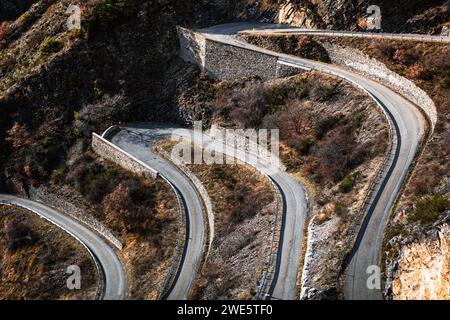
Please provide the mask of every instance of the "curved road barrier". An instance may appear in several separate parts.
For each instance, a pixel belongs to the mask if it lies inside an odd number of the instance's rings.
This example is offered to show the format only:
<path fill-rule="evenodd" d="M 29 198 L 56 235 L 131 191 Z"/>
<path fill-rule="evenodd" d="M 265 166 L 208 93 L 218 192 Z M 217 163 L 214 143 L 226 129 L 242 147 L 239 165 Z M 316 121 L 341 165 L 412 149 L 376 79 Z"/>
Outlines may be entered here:
<path fill-rule="evenodd" d="M 112 248 L 101 238 L 95 233 L 71 218 L 43 204 L 26 199 L 11 195 L 0 194 L 0 204 L 13 205 L 19 206 L 35 213 L 67 232 L 82 244 L 92 256 L 96 265 L 101 284 L 100 298 L 107 300 L 120 300 L 125 298 L 127 291 L 127 285 L 126 274 L 120 260 Z"/>

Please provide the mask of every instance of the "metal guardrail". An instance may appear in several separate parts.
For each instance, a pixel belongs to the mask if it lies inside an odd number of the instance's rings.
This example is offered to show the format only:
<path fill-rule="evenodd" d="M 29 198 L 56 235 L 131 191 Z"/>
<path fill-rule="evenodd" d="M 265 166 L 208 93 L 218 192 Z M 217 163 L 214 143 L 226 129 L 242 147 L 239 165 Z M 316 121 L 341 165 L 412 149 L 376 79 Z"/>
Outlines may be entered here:
<path fill-rule="evenodd" d="M 361 204 L 358 209 L 357 213 L 347 236 L 348 238 L 341 254 L 339 266 L 336 276 L 336 281 L 337 283 L 344 269 L 351 244 L 355 240 L 354 237 L 361 218 L 366 211 L 372 200 L 376 190 L 377 190 L 383 180 L 384 174 L 387 168 L 388 163 L 392 156 L 392 153 L 397 142 L 394 138 L 395 136 L 395 130 L 391 119 L 384 107 L 372 93 L 356 82 L 349 78 L 325 68 L 315 67 L 315 69 L 325 73 L 331 74 L 351 83 L 362 90 L 375 101 L 389 126 L 389 131 L 388 136 L 389 144 L 384 156 L 383 160 L 378 169 L 374 177 L 371 181 Z M 283 62 L 287 62 L 281 58 L 279 60 Z M 290 63 L 290 65 L 295 66 L 295 63 Z M 299 66 L 299 68 L 303 68 L 303 66 Z"/>
<path fill-rule="evenodd" d="M 377 188 L 382 181 L 383 174 L 387 167 L 388 162 L 391 158 L 394 147 L 396 145 L 396 141 L 394 141 L 395 131 L 392 121 L 384 107 L 375 96 L 360 84 L 349 78 L 327 69 L 319 67 L 312 68 L 328 74 L 331 74 L 353 84 L 355 86 L 361 89 L 375 101 L 389 126 L 389 132 L 388 136 L 389 144 L 384 156 L 383 160 L 374 177 L 371 181 L 360 206 L 359 207 L 351 228 L 350 228 L 347 241 L 341 255 L 339 268 L 336 277 L 337 282 L 345 266 L 346 258 L 351 244 L 354 240 L 354 236 L 361 217 L 372 199 Z M 297 64 L 290 61 L 286 61 L 293 67 Z M 279 58 L 279 61 L 286 63 L 284 58 Z M 298 68 L 304 68 L 299 63 Z"/>
<path fill-rule="evenodd" d="M 279 240 L 277 242 L 277 238 L 279 239 L 279 235 L 280 227 L 279 229 L 280 213 L 280 203 L 281 195 L 280 191 L 276 185 L 274 184 L 273 179 L 268 176 L 265 176 L 270 180 L 274 190 L 275 190 L 276 196 L 275 195 L 276 200 L 274 214 L 275 217 L 272 229 L 272 237 L 270 247 L 270 252 L 266 261 L 262 277 L 257 287 L 256 300 L 262 300 L 267 294 L 267 290 L 270 286 L 269 281 L 272 278 L 274 269 L 275 269 L 276 258 L 278 254 L 278 248 Z"/>
<path fill-rule="evenodd" d="M 180 196 L 177 189 L 175 187 L 168 179 L 161 175 L 159 175 L 162 179 L 166 181 L 172 189 L 176 196 L 178 204 L 178 226 L 179 224 L 175 253 L 158 296 L 158 300 L 164 299 L 165 296 L 169 294 L 169 290 L 173 283 L 176 273 L 180 267 L 181 257 L 184 245 L 183 237 L 184 233 L 183 231 L 184 229 L 183 227 L 185 220 L 184 220 L 186 209 L 183 204 Z"/>
<path fill-rule="evenodd" d="M 367 209 L 370 204 L 377 186 L 379 186 L 382 181 L 383 174 L 387 168 L 387 162 L 391 159 L 392 153 L 394 149 L 394 143 L 392 138 L 390 138 L 389 146 L 382 163 L 379 167 L 376 174 L 370 183 L 368 189 L 358 210 L 348 234 L 348 238 L 346 243 L 341 254 L 339 268 L 336 275 L 336 281 L 338 281 L 342 273 L 345 268 L 346 260 L 348 256 L 349 250 L 351 243 L 355 240 L 354 238 L 356 230 L 361 218 Z M 392 137 L 392 133 L 389 133 L 390 137 Z"/>
<path fill-rule="evenodd" d="M 394 141 L 395 132 L 392 121 L 384 107 L 372 93 L 356 82 L 347 77 L 327 69 L 315 66 L 311 69 L 315 69 L 330 74 L 334 75 L 351 83 L 362 90 L 367 94 L 375 101 L 389 125 L 389 145 L 382 162 L 370 184 L 364 196 L 363 201 L 360 206 L 349 233 L 349 239 L 348 239 L 341 256 L 339 269 L 336 278 L 338 280 L 344 266 L 348 250 L 353 240 L 354 235 L 361 216 L 365 211 L 380 183 L 383 179 L 383 174 L 387 167 L 388 162 L 391 158 L 392 153 L 396 141 Z M 354 34 L 350 33 L 344 36 L 351 36 L 390 39 L 388 38 L 419 40 L 426 41 L 426 40 L 442 42 L 450 42 L 450 37 L 443 37 L 433 38 L 422 36 L 417 37 L 405 35 L 373 34 Z M 288 59 L 282 57 L 278 54 L 272 53 L 266 50 L 266 54 L 271 54 L 278 57 L 278 63 L 289 63 L 292 67 L 305 68 L 305 66 L 300 63 L 293 62 Z M 335 36 L 343 35 L 343 33 L 335 32 L 330 32 L 330 35 Z M 261 290 L 259 287 L 259 294 L 261 294 Z M 325 35 L 322 33 L 317 33 L 320 35 Z M 280 33 L 283 31 L 277 31 Z"/>
<path fill-rule="evenodd" d="M 103 138 L 109 141 L 110 138 L 121 130 L 121 128 L 116 125 L 113 125 L 111 126 L 105 130 L 101 136 Z"/>
<path fill-rule="evenodd" d="M 175 253 L 160 290 L 158 297 L 159 300 L 164 299 L 169 293 L 170 288 L 178 270 L 182 255 L 184 246 L 183 235 L 185 235 L 184 229 L 186 208 L 184 206 L 179 193 L 177 189 L 173 183 L 154 169 L 148 165 L 114 144 L 108 139 L 121 130 L 121 128 L 115 125 L 108 128 L 101 136 L 94 134 L 94 135 L 115 149 L 119 151 L 134 161 L 135 161 L 149 170 L 154 173 L 156 177 L 161 177 L 172 189 L 177 199 L 178 207 L 178 232 Z"/>
<path fill-rule="evenodd" d="M 275 220 L 272 229 L 272 237 L 270 247 L 270 252 L 266 261 L 262 277 L 257 287 L 256 299 L 259 300 L 265 298 L 267 294 L 266 290 L 270 287 L 270 280 L 273 276 L 276 266 L 276 258 L 279 252 L 280 234 L 282 219 L 280 212 L 282 213 L 283 209 L 282 206 L 280 209 L 280 204 L 282 197 L 280 188 L 275 183 L 272 177 L 268 174 L 262 169 L 258 167 L 255 162 L 250 161 L 246 156 L 243 160 L 236 157 L 239 160 L 254 168 L 269 180 L 276 194 Z M 217 140 L 222 143 L 226 146 L 227 142 L 218 138 Z M 256 156 L 256 154 L 252 153 L 251 150 L 246 150 L 252 156 Z M 280 170 L 284 168 L 280 162 Z"/>

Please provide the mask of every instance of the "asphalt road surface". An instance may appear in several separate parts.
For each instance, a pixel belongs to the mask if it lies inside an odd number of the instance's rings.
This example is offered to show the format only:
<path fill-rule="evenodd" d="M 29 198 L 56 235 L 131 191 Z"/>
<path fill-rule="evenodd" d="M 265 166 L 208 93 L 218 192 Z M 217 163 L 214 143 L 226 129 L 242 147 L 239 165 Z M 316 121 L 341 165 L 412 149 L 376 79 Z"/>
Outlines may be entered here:
<path fill-rule="evenodd" d="M 127 285 L 126 274 L 121 262 L 112 248 L 101 238 L 97 234 L 75 220 L 43 204 L 26 199 L 11 195 L 0 194 L 0 203 L 19 206 L 35 213 L 49 221 L 70 234 L 83 244 L 90 252 L 98 264 L 103 275 L 104 281 L 102 299 L 107 300 L 120 300 L 125 298 L 127 291 Z"/>

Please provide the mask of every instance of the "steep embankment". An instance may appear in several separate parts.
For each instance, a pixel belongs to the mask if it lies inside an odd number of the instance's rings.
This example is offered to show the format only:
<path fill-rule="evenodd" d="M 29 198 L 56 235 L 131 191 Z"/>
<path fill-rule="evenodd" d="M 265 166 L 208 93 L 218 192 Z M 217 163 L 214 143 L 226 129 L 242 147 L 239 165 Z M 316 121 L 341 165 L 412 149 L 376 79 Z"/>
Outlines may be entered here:
<path fill-rule="evenodd" d="M 109 164 L 100 162 L 90 153 L 91 132 L 101 132 L 112 123 L 135 120 L 184 121 L 173 101 L 179 75 L 186 73 L 186 66 L 178 60 L 176 25 L 213 24 L 234 14 L 228 1 L 200 4 L 195 1 L 112 1 L 108 0 L 74 1 L 40 0 L 26 12 L 26 6 L 1 18 L 16 21 L 2 25 L 0 31 L 0 108 L 2 112 L 0 119 L 0 146 L 4 151 L 0 156 L 0 188 L 11 193 L 51 194 L 51 199 L 57 198 L 59 203 L 67 202 L 89 215 L 93 216 L 111 230 L 125 245 L 122 255 L 129 274 L 130 293 L 132 298 L 156 298 L 172 255 L 177 224 L 173 217 L 175 200 L 165 185 L 132 177 Z M 66 27 L 67 15 L 66 10 L 73 3 L 82 8 L 82 30 L 68 31 Z M 136 211 L 136 215 L 129 214 L 130 207 Z"/>
<path fill-rule="evenodd" d="M 98 284 L 97 271 L 91 256 L 85 248 L 73 238 L 68 236 L 64 231 L 49 223 L 29 211 L 16 207 L 0 205 L 0 263 L 2 267 L 0 274 L 0 299 L 94 299 Z M 67 286 L 66 282 L 70 275 L 66 273 L 68 266 L 77 265 L 81 272 L 81 288 L 77 290 L 70 290 Z"/>
<path fill-rule="evenodd" d="M 5 21 L 12 21 L 16 19 L 23 13 L 34 3 L 38 2 L 40 0 L 23 0 L 19 1 L 13 0 L 3 0 L 0 4 L 0 22 Z"/>
<path fill-rule="evenodd" d="M 113 122 L 133 120 L 180 120 L 178 113 L 171 102 L 176 86 L 177 71 L 183 73 L 184 66 L 178 63 L 176 25 L 192 25 L 198 23 L 211 23 L 229 16 L 226 4 L 212 4 L 205 7 L 189 1 L 161 1 L 156 4 L 151 1 L 125 1 L 126 5 L 106 0 L 92 1 L 46 1 L 42 0 L 12 24 L 6 37 L 6 46 L 0 53 L 0 106 L 3 115 L 0 120 L 1 148 L 9 151 L 2 153 L 0 183 L 5 189 L 6 179 L 12 191 L 22 177 L 38 183 L 47 179 L 49 173 L 59 164 L 65 161 L 70 147 L 81 140 L 84 144 L 82 152 L 87 149 L 92 131 L 100 132 Z M 82 30 L 68 32 L 65 26 L 68 3 L 82 6 Z M 45 138 L 49 153 L 42 153 L 40 145 Z"/>

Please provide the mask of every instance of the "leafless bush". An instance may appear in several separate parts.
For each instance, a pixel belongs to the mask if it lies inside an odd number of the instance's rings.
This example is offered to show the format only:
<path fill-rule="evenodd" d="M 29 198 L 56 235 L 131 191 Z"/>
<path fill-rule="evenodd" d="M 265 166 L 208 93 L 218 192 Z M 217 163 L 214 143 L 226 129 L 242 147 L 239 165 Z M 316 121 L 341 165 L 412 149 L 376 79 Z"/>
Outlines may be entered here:
<path fill-rule="evenodd" d="M 349 132 L 341 128 L 337 128 L 329 133 L 324 139 L 324 141 L 316 148 L 315 153 L 319 160 L 317 175 L 321 181 L 323 179 L 336 182 L 341 180 L 347 173 L 349 169 L 349 161 L 351 158 L 352 148 L 354 144 L 354 138 Z"/>
<path fill-rule="evenodd" d="M 219 100 L 217 106 L 216 114 L 231 120 L 237 127 L 246 128 L 256 127 L 260 122 L 267 110 L 267 106 L 264 97 L 264 88 L 262 84 L 255 84 L 252 86 L 247 86 L 242 89 L 236 89 L 224 98 Z"/>
<path fill-rule="evenodd" d="M 431 73 L 427 70 L 425 68 L 422 64 L 416 62 L 414 64 L 407 68 L 405 73 L 408 78 L 417 79 L 425 79 L 429 78 L 430 74 Z"/>
<path fill-rule="evenodd" d="M 108 220 L 117 225 L 120 225 L 129 232 L 135 233 L 143 235 L 154 226 L 155 193 L 151 188 L 143 186 L 138 179 L 131 179 L 123 182 L 116 187 L 116 189 L 106 196 L 103 202 L 103 206 Z"/>
<path fill-rule="evenodd" d="M 6 37 L 8 34 L 10 30 L 10 28 L 11 22 L 7 21 L 5 21 L 0 23 L 0 49 L 4 48 L 7 44 L 7 40 Z"/>
<path fill-rule="evenodd" d="M 31 229 L 25 221 L 17 221 L 13 220 L 5 225 L 5 226 L 1 231 L 0 229 L 0 234 L 5 241 L 9 250 L 16 250 L 22 247 L 32 244 L 36 239 L 34 234 Z"/>
<path fill-rule="evenodd" d="M 94 130 L 94 128 L 104 129 L 112 123 L 122 121 L 129 116 L 128 104 L 125 104 L 123 95 L 119 94 L 112 96 L 108 95 L 104 95 L 100 101 L 94 104 L 86 104 L 81 111 L 75 114 L 75 127 L 83 136 L 89 137 Z"/>
<path fill-rule="evenodd" d="M 315 105 L 310 101 L 304 101 L 296 99 L 289 99 L 285 108 L 279 115 L 280 130 L 281 137 L 289 146 L 294 146 L 314 128 L 320 118 L 314 113 Z"/>
<path fill-rule="evenodd" d="M 416 173 L 415 177 L 411 181 L 410 186 L 414 195 L 417 196 L 422 196 L 428 194 L 433 193 L 434 189 L 438 186 L 441 179 L 444 174 L 445 176 L 445 170 L 440 170 L 439 166 L 435 164 L 430 164 L 428 167 Z"/>
<path fill-rule="evenodd" d="M 309 90 L 311 99 L 317 102 L 324 102 L 329 100 L 338 93 L 338 84 L 335 82 L 328 82 L 322 81 L 319 79 L 310 82 L 310 88 Z"/>
<path fill-rule="evenodd" d="M 411 65 L 415 63 L 416 62 L 418 58 L 416 53 L 411 49 L 405 49 L 401 48 L 396 50 L 393 56 L 393 59 L 398 62 L 405 65 Z"/>
<path fill-rule="evenodd" d="M 375 40 L 372 45 L 372 46 L 375 50 L 376 53 L 380 56 L 384 58 L 392 59 L 394 55 L 395 51 L 395 49 L 392 45 L 387 42 L 383 40 L 379 40 L 377 41 Z"/>

